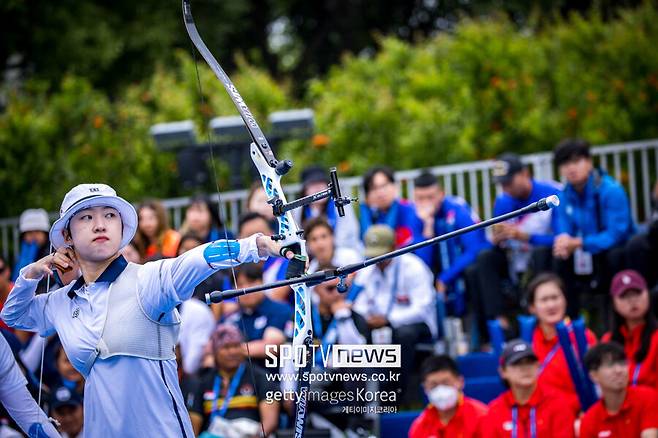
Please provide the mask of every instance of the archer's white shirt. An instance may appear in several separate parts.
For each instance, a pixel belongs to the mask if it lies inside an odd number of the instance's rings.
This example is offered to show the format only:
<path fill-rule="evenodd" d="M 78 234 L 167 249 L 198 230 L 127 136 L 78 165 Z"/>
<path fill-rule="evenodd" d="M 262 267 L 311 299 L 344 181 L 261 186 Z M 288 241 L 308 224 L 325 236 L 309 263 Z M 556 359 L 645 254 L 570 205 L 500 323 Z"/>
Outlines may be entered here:
<path fill-rule="evenodd" d="M 26 434 L 33 423 L 38 422 L 42 425 L 48 437 L 54 438 L 60 436 L 48 419 L 43 411 L 39 407 L 30 394 L 26 387 L 27 382 L 20 370 L 15 360 L 11 349 L 4 336 L 0 335 L 0 400 L 8 412 Z"/>
<path fill-rule="evenodd" d="M 84 435 L 89 438 L 140 437 L 195 437 L 179 386 L 176 360 L 160 361 L 128 356 L 115 356 L 105 359 L 97 359 L 85 383 L 84 412 Z M 34 296 L 39 279 L 26 279 L 22 270 L 6 302 L 1 315 L 8 325 L 25 330 L 38 331 L 42 337 L 57 332 L 72 365 L 80 371 L 86 360 L 97 345 L 102 334 L 107 308 L 109 287 L 119 274 L 110 272 L 111 264 L 98 281 L 74 290 L 75 282 L 50 293 Z M 214 272 L 203 256 L 207 244 L 193 249 L 176 258 L 156 261 L 140 266 L 138 277 L 138 290 L 140 302 L 146 315 L 157 321 L 161 314 L 169 312 L 176 306 L 193 295 L 195 286 Z M 225 268 L 241 262 L 255 262 L 259 260 L 255 236 L 240 240 L 240 253 L 237 260 L 213 264 L 218 268 Z M 100 281 L 107 274 L 111 281 Z M 145 342 L 157 342 L 145 338 Z"/>
<path fill-rule="evenodd" d="M 433 284 L 433 275 L 425 263 L 417 256 L 413 254 L 405 254 L 392 259 L 391 263 L 383 273 L 377 265 L 370 266 L 358 272 L 354 280 L 355 284 L 364 287 L 354 301 L 353 310 L 366 317 L 373 315 L 385 315 L 393 328 L 415 323 L 425 322 L 429 328 L 433 336 L 437 336 L 437 329 L 438 325 L 435 305 L 436 295 Z"/>

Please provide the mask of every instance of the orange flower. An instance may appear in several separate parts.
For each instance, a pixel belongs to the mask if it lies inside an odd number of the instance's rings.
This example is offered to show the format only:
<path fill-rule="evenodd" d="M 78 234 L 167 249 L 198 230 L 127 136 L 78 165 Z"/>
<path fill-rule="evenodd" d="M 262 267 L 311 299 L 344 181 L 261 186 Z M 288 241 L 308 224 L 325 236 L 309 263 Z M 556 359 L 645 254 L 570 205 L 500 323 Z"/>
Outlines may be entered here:
<path fill-rule="evenodd" d="M 624 89 L 625 87 L 625 83 L 620 79 L 616 79 L 616 78 L 612 80 L 612 85 L 615 90 L 620 91 Z"/>
<path fill-rule="evenodd" d="M 341 161 L 338 166 L 338 170 L 342 173 L 347 172 L 351 169 L 351 163 L 348 161 Z"/>
<path fill-rule="evenodd" d="M 572 107 L 567 110 L 567 117 L 572 120 L 574 120 L 577 118 L 578 114 L 578 112 L 576 108 L 574 107 Z"/>
<path fill-rule="evenodd" d="M 93 120 L 93 124 L 94 128 L 99 129 L 104 126 L 104 119 L 102 116 L 98 115 L 96 115 Z"/>
<path fill-rule="evenodd" d="M 490 83 L 492 87 L 496 88 L 500 88 L 501 84 L 502 84 L 502 80 L 501 78 L 497 76 L 493 76 L 490 80 Z"/>
<path fill-rule="evenodd" d="M 328 145 L 330 140 L 328 136 L 325 134 L 316 134 L 312 137 L 311 142 L 312 146 L 316 149 L 320 149 L 324 148 Z"/>

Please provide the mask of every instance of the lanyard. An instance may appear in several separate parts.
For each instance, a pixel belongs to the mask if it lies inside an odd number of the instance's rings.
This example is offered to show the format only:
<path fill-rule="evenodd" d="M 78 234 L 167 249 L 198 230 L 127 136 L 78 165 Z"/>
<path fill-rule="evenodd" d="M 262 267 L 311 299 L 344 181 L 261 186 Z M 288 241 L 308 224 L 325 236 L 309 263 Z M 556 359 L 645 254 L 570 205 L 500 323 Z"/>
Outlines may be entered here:
<path fill-rule="evenodd" d="M 539 369 L 539 374 L 541 374 L 549 363 L 550 363 L 560 347 L 559 341 L 549 352 L 542 362 Z"/>
<path fill-rule="evenodd" d="M 312 317 L 313 317 L 314 332 L 316 336 L 320 341 L 321 348 L 316 350 L 315 355 L 315 366 L 322 367 L 323 365 L 323 354 L 327 354 L 327 347 L 331 344 L 332 346 L 336 339 L 335 333 L 337 324 L 336 320 L 333 316 L 324 336 L 323 337 L 322 321 L 319 310 L 316 305 L 312 305 L 313 309 Z"/>
<path fill-rule="evenodd" d="M 327 202 L 326 206 L 322 212 L 316 213 L 317 210 L 312 210 L 310 206 L 305 206 L 303 212 L 303 216 L 304 220 L 306 220 L 320 216 L 324 216 L 326 220 L 334 231 L 336 226 L 336 210 L 333 199 L 330 198 Z"/>
<path fill-rule="evenodd" d="M 530 438 L 537 438 L 536 419 L 536 408 L 532 407 L 530 411 Z M 512 409 L 512 438 L 518 438 L 518 407 L 514 406 Z"/>
<path fill-rule="evenodd" d="M 318 307 L 314 304 L 311 305 L 313 310 L 312 315 L 315 335 L 321 341 L 322 349 L 316 352 L 316 365 L 322 363 L 321 358 L 321 351 L 326 351 L 327 346 L 334 343 L 336 340 L 337 335 L 335 334 L 337 322 L 333 315 L 325 334 L 322 327 L 322 321 Z M 353 284 L 347 293 L 346 302 L 353 303 L 356 297 L 362 289 L 360 286 Z"/>
<path fill-rule="evenodd" d="M 214 391 L 214 397 L 211 415 L 211 419 L 217 415 L 223 418 L 229 406 L 230 400 L 235 394 L 245 369 L 244 363 L 241 364 L 231 380 L 229 388 L 221 407 L 218 411 L 217 404 L 219 398 L 221 387 L 221 378 L 219 374 L 215 377 L 213 393 Z"/>
<path fill-rule="evenodd" d="M 396 230 L 398 223 L 399 201 L 396 199 L 386 212 L 381 212 L 375 209 L 372 209 L 362 204 L 361 211 L 361 229 L 362 237 L 370 226 L 374 224 L 386 224 L 394 230 Z"/>
<path fill-rule="evenodd" d="M 401 264 L 400 260 L 394 260 L 393 262 L 395 266 L 393 274 L 393 283 L 390 292 L 391 297 L 385 314 L 383 315 L 388 318 L 396 299 L 398 285 L 398 281 L 400 265 Z M 379 293 L 381 284 L 379 279 L 377 282 L 376 293 Z M 374 297 L 371 295 L 368 300 L 372 306 L 374 303 Z M 385 278 L 385 273 L 380 273 L 381 276 Z"/>
<path fill-rule="evenodd" d="M 637 385 L 640 372 L 641 368 L 641 362 L 635 365 L 633 373 L 632 378 L 631 386 L 635 386 Z"/>

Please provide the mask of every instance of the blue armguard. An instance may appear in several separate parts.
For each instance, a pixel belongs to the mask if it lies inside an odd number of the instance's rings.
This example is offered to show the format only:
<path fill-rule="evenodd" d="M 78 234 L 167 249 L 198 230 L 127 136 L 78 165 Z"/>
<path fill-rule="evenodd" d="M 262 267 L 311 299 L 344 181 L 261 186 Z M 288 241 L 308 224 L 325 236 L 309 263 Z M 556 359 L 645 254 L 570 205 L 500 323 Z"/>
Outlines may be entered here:
<path fill-rule="evenodd" d="M 49 438 L 49 437 L 45 431 L 42 424 L 38 423 L 33 423 L 30 427 L 28 432 L 28 436 L 31 438 Z"/>
<path fill-rule="evenodd" d="M 229 260 L 236 260 L 240 253 L 240 243 L 235 240 L 220 240 L 213 242 L 206 247 L 204 251 L 204 258 L 208 264 L 217 263 Z"/>

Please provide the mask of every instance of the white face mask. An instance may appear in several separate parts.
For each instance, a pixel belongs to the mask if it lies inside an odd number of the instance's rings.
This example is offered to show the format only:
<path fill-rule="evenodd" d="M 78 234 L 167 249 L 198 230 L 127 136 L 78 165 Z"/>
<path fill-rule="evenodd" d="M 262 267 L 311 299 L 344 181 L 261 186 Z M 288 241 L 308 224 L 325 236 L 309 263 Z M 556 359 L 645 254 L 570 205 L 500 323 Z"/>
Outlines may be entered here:
<path fill-rule="evenodd" d="M 437 409 L 444 411 L 455 407 L 457 404 L 459 396 L 459 391 L 454 387 L 446 385 L 440 385 L 426 393 L 429 400 Z"/>

